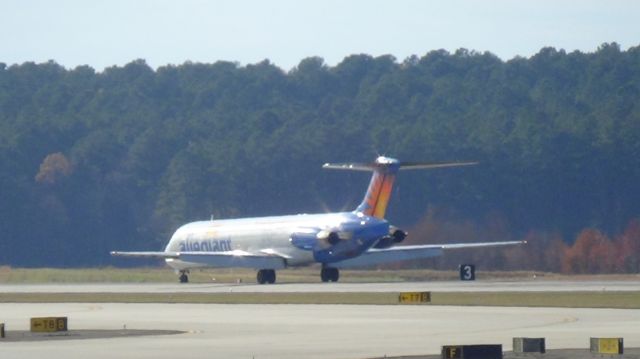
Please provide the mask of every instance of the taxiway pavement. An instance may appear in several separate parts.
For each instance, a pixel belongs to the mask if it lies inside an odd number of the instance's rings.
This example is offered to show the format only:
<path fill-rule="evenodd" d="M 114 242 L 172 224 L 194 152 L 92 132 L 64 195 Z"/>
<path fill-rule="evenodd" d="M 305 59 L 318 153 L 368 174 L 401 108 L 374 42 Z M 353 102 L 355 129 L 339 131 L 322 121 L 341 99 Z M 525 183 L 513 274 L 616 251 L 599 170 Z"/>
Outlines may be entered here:
<path fill-rule="evenodd" d="M 48 304 L 0 303 L 0 322 L 6 323 L 6 330 L 28 330 L 30 317 L 49 316 L 68 316 L 70 329 L 114 329 L 171 330 L 186 331 L 187 334 L 46 342 L 0 342 L 0 358 L 113 358 L 117 357 L 166 359 L 179 357 L 200 358 L 362 358 L 405 355 L 438 354 L 442 345 L 495 343 L 503 345 L 504 350 L 510 350 L 513 337 L 546 337 L 548 348 L 588 348 L 590 337 L 624 337 L 626 347 L 640 347 L 640 310 L 547 308 L 466 307 L 445 306 L 298 305 L 155 304 L 130 304 L 110 303 L 98 304 L 66 303 Z M 636 281 L 513 281 L 365 283 L 287 283 L 272 285 L 207 283 L 117 284 L 80 284 L 0 285 L 0 293 L 92 293 L 161 293 L 196 292 L 202 293 L 237 292 L 364 292 L 443 291 L 640 291 L 640 283 Z"/>
<path fill-rule="evenodd" d="M 513 337 L 546 337 L 547 348 L 588 348 L 590 337 L 624 337 L 626 347 L 640 346 L 640 310 L 543 308 L 526 308 L 433 306 L 283 305 L 160 304 L 84 304 L 80 303 L 44 304 L 0 303 L 0 321 L 6 322 L 6 330 L 28 330 L 30 316 L 68 316 L 71 329 L 140 329 L 183 330 L 187 334 L 86 340 L 0 343 L 0 358 L 62 358 L 69 359 L 92 358 L 256 358 L 359 358 L 439 353 L 441 345 L 492 343 L 503 345 L 504 350 L 510 350 Z"/>

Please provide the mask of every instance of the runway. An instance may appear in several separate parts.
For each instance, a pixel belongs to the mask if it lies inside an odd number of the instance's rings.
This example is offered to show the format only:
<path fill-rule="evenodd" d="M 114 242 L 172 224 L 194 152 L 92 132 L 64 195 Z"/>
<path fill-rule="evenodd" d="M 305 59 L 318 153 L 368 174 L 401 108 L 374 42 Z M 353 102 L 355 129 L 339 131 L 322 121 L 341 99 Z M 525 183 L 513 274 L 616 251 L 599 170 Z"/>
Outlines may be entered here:
<path fill-rule="evenodd" d="M 50 293 L 167 293 L 187 292 L 208 293 L 235 292 L 348 292 L 392 292 L 415 291 L 452 292 L 495 292 L 514 291 L 518 292 L 529 291 L 558 292 L 563 291 L 640 291 L 640 276 L 637 281 L 553 281 L 549 280 L 509 281 L 481 281 L 469 282 L 453 281 L 413 282 L 367 283 L 286 283 L 271 285 L 261 285 L 250 283 L 229 284 L 225 283 L 190 283 L 186 284 L 172 283 L 138 283 L 116 284 L 109 283 L 71 284 L 0 284 L 0 293 L 16 293 L 20 292 L 31 293 L 39 292 Z"/>
<path fill-rule="evenodd" d="M 591 336 L 623 336 L 627 347 L 640 346 L 640 310 L 473 307 L 304 305 L 208 305 L 186 304 L 70 304 L 0 304 L 0 315 L 9 330 L 28 330 L 28 317 L 33 316 L 65 315 L 69 317 L 69 327 L 77 329 L 150 329 L 183 330 L 188 334 L 124 338 L 18 343 L 0 343 L 0 357 L 5 358 L 172 358 L 348 358 L 352 359 L 398 355 L 436 354 L 442 344 L 502 343 L 505 350 L 511 349 L 512 336 L 547 337 L 547 348 L 587 348 Z"/>

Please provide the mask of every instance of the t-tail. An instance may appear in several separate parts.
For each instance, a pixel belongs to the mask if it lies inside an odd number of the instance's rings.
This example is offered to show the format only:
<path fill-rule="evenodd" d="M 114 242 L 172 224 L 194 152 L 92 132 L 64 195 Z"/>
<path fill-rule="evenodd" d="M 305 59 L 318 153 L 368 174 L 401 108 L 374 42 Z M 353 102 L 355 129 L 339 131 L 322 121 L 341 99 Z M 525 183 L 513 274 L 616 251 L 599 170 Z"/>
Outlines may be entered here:
<path fill-rule="evenodd" d="M 393 185 L 397 172 L 402 169 L 429 169 L 474 165 L 479 162 L 457 162 L 435 163 L 405 162 L 401 162 L 396 159 L 380 156 L 372 163 L 325 163 L 322 168 L 333 169 L 363 171 L 374 171 L 366 193 L 362 201 L 354 211 L 370 216 L 383 219 L 390 199 Z"/>

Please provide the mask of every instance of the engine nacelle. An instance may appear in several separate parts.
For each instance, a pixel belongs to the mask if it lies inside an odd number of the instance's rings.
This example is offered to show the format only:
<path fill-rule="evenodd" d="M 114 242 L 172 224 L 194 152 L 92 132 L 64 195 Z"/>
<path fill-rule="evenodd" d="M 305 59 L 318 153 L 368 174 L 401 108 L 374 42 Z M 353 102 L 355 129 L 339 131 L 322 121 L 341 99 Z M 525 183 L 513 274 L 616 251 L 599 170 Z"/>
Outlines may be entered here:
<path fill-rule="evenodd" d="M 347 232 L 323 231 L 315 232 L 311 231 L 307 232 L 300 232 L 292 233 L 290 239 L 291 244 L 301 249 L 306 250 L 324 249 L 328 246 L 334 246 L 345 240 L 351 238 L 352 234 Z"/>
<path fill-rule="evenodd" d="M 339 262 L 356 257 L 368 250 L 373 244 L 389 234 L 389 225 L 387 221 L 371 217 L 354 217 L 358 220 L 350 221 L 345 221 L 338 226 L 318 231 L 316 235 L 317 240 L 316 244 L 313 248 L 313 255 L 316 262 L 325 264 Z"/>
<path fill-rule="evenodd" d="M 391 227 L 389 235 L 384 237 L 377 242 L 373 247 L 377 249 L 383 249 L 388 248 L 394 245 L 403 241 L 407 237 L 407 232 L 406 232 L 395 227 Z"/>
<path fill-rule="evenodd" d="M 331 245 L 335 245 L 339 243 L 341 239 L 338 234 L 337 232 L 330 232 L 327 236 L 326 238 L 327 242 Z"/>
<path fill-rule="evenodd" d="M 393 237 L 394 243 L 399 243 L 403 241 L 407 237 L 408 233 L 404 231 L 394 227 L 392 227 L 391 230 L 391 236 Z"/>

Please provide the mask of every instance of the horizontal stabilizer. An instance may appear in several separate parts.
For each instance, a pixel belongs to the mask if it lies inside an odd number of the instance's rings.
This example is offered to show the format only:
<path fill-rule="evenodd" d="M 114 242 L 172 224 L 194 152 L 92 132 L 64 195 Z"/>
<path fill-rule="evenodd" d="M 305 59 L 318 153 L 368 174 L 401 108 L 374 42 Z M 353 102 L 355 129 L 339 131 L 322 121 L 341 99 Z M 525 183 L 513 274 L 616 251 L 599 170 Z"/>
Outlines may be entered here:
<path fill-rule="evenodd" d="M 393 184 L 398 171 L 404 169 L 431 169 L 455 167 L 475 165 L 479 162 L 402 162 L 393 158 L 380 156 L 370 163 L 325 163 L 322 168 L 329 169 L 360 171 L 371 171 L 373 174 L 362 202 L 356 207 L 355 212 L 378 218 L 384 218 L 386 210 L 392 191 Z"/>
<path fill-rule="evenodd" d="M 477 165 L 480 162 L 454 162 L 432 163 L 406 162 L 400 162 L 400 169 L 432 169 L 454 167 Z"/>
<path fill-rule="evenodd" d="M 326 169 L 350 170 L 357 171 L 371 171 L 375 169 L 375 164 L 353 163 L 325 163 L 322 167 Z"/>
<path fill-rule="evenodd" d="M 476 165 L 480 162 L 471 161 L 463 162 L 391 162 L 378 161 L 371 163 L 325 163 L 322 168 L 327 169 L 347 170 L 358 171 L 374 171 L 379 168 L 395 165 L 399 170 L 424 169 L 431 169 L 456 167 Z"/>

